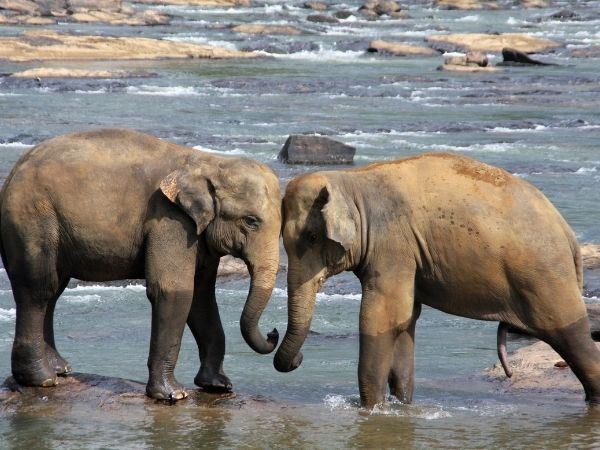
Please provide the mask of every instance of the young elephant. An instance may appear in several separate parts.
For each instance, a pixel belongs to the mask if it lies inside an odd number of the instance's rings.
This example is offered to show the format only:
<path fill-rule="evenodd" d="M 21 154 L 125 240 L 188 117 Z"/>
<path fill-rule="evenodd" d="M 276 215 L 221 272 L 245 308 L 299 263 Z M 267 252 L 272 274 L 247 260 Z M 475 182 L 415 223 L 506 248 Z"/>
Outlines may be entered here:
<path fill-rule="evenodd" d="M 587 400 L 596 404 L 600 402 L 600 353 L 592 341 L 585 307 L 581 297 L 582 271 L 580 251 L 572 231 L 551 203 L 532 185 L 502 170 L 462 156 L 443 153 L 431 153 L 396 161 L 373 164 L 364 168 L 344 171 L 320 172 L 297 177 L 289 183 L 284 199 L 283 239 L 288 258 L 289 315 L 287 332 L 274 360 L 275 369 L 284 372 L 294 370 L 302 361 L 300 349 L 308 333 L 314 308 L 316 293 L 327 278 L 345 270 L 352 270 L 361 281 L 359 384 L 362 405 L 369 408 L 383 400 L 388 382 L 392 394 L 405 402 L 410 402 L 413 394 L 415 324 L 423 304 L 460 316 L 509 324 L 547 342 L 566 360 L 585 388 Z"/>
<path fill-rule="evenodd" d="M 16 330 L 12 353 L 12 374 L 19 384 L 34 386 L 51 386 L 57 383 L 56 375 L 68 373 L 71 369 L 56 349 L 53 327 L 53 314 L 56 302 L 71 277 L 92 282 L 132 278 L 146 279 L 148 297 L 152 306 L 152 322 L 147 393 L 151 398 L 177 400 L 188 395 L 173 374 L 186 321 L 198 343 L 201 367 L 194 381 L 200 387 L 231 390 L 231 382 L 223 372 L 225 338 L 215 299 L 215 280 L 220 257 L 229 254 L 244 259 L 251 276 L 250 290 L 241 318 L 241 329 L 246 342 L 258 353 L 268 353 L 275 348 L 278 338 L 275 330 L 265 339 L 258 330 L 258 320 L 271 294 L 278 268 L 281 215 L 278 179 L 268 167 L 248 159 L 217 156 L 170 143 L 134 131 L 113 129 L 65 135 L 45 141 L 24 155 L 9 175 L 0 194 L 0 218 L 1 256 L 11 283 L 16 304 Z"/>

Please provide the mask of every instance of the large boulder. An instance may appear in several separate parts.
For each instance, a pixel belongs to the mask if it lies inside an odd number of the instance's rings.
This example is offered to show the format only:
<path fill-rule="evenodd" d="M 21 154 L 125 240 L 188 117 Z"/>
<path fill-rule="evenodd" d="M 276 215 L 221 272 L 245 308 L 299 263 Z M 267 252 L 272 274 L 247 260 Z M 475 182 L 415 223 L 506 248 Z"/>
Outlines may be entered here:
<path fill-rule="evenodd" d="M 483 53 L 475 51 L 471 51 L 464 55 L 456 55 L 446 56 L 444 60 L 444 65 L 438 67 L 438 70 L 460 72 L 467 72 L 496 71 L 496 68 L 488 65 L 488 57 Z"/>
<path fill-rule="evenodd" d="M 241 24 L 231 28 L 232 31 L 237 33 L 259 35 L 300 35 L 305 33 L 296 27 L 285 25 L 275 25 L 253 24 Z"/>
<path fill-rule="evenodd" d="M 498 9 L 499 7 L 496 2 L 489 1 L 471 0 L 436 0 L 435 3 L 436 6 L 441 9 L 456 10 L 470 10 L 493 9 Z"/>
<path fill-rule="evenodd" d="M 278 159 L 288 164 L 352 164 L 355 153 L 355 148 L 335 140 L 326 137 L 314 135 L 290 135 L 286 141 L 278 156 Z"/>

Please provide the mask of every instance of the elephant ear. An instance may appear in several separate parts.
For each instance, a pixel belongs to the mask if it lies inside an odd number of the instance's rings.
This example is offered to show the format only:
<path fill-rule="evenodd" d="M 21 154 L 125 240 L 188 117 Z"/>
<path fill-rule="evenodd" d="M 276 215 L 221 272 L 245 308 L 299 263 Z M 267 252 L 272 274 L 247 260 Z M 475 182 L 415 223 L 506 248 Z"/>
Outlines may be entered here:
<path fill-rule="evenodd" d="M 338 243 L 347 251 L 355 240 L 357 232 L 355 219 L 347 199 L 335 188 L 328 184 L 320 191 L 320 199 L 325 203 L 321 209 L 325 223 L 327 237 L 332 240 Z"/>
<path fill-rule="evenodd" d="M 214 197 L 214 187 L 209 179 L 203 176 L 191 173 L 187 170 L 180 169 L 171 173 L 161 181 L 160 188 L 163 194 L 172 202 L 176 204 L 193 219 L 197 227 L 197 234 L 200 235 L 215 216 Z"/>

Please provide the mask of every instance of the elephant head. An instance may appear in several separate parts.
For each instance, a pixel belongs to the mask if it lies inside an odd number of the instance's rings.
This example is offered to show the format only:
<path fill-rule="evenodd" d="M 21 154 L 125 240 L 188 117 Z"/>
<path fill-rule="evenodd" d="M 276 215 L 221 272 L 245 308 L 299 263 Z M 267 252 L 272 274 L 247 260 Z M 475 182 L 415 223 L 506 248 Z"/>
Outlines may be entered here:
<path fill-rule="evenodd" d="M 278 371 L 285 372 L 293 370 L 299 366 L 302 360 L 300 349 L 304 342 L 308 333 L 314 309 L 316 294 L 326 279 L 331 276 L 353 267 L 360 252 L 360 228 L 356 219 L 358 210 L 348 191 L 341 186 L 342 181 L 329 172 L 327 177 L 318 173 L 296 177 L 289 183 L 283 202 L 284 223 L 282 228 L 284 244 L 288 257 L 288 327 L 283 341 L 275 356 L 274 365 Z M 331 178 L 336 178 L 333 184 Z"/>
<path fill-rule="evenodd" d="M 276 347 L 278 339 L 277 329 L 272 331 L 266 340 L 258 329 L 258 321 L 272 293 L 279 264 L 279 238 L 281 226 L 281 204 L 278 178 L 267 166 L 245 158 L 210 157 L 194 155 L 185 166 L 174 171 L 161 181 L 160 188 L 165 196 L 184 210 L 195 221 L 198 236 L 202 235 L 210 252 L 219 256 L 230 254 L 245 261 L 251 277 L 250 289 L 240 320 L 241 332 L 248 345 L 258 353 L 269 353 Z"/>

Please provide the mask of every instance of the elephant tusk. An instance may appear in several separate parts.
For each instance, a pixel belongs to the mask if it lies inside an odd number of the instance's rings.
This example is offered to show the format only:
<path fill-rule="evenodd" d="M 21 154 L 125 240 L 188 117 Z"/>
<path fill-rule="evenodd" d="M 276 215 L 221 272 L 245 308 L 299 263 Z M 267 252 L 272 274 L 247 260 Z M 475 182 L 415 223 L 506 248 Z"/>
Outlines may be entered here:
<path fill-rule="evenodd" d="M 498 327 L 497 336 L 497 350 L 498 356 L 505 373 L 508 378 L 511 378 L 513 373 L 511 369 L 509 368 L 507 360 L 507 349 L 506 345 L 508 326 L 505 322 L 500 322 Z"/>

